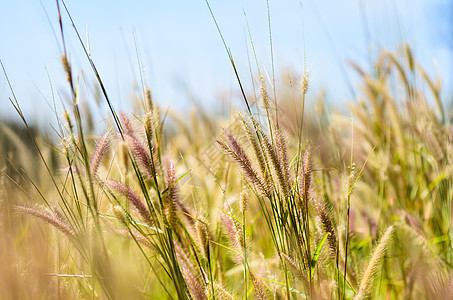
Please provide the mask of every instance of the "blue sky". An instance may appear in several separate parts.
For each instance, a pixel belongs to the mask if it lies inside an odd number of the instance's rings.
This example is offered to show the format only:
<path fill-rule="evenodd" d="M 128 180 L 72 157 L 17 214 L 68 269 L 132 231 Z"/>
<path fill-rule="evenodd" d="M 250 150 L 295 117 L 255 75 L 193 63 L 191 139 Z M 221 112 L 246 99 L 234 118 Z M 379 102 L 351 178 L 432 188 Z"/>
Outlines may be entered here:
<path fill-rule="evenodd" d="M 117 108 L 127 110 L 130 96 L 139 77 L 136 54 L 137 48 L 142 62 L 145 81 L 151 88 L 154 97 L 162 106 L 177 110 L 186 109 L 192 104 L 183 85 L 187 87 L 197 100 L 208 107 L 216 107 L 220 93 L 228 95 L 237 91 L 237 86 L 226 54 L 204 0 L 130 1 L 80 0 L 75 1 L 67 0 L 68 7 L 84 41 L 88 38 L 93 59 Z M 303 72 L 304 62 L 303 29 L 305 34 L 305 50 L 311 82 L 310 94 L 315 95 L 322 88 L 326 88 L 330 102 L 339 103 L 351 97 L 341 72 L 341 66 L 347 69 L 349 75 L 354 74 L 345 62 L 352 59 L 366 66 L 369 55 L 374 56 L 383 46 L 393 50 L 403 41 L 408 41 L 413 47 L 416 58 L 426 67 L 430 74 L 439 74 L 444 77 L 444 85 L 449 87 L 451 63 L 448 24 L 448 0 L 342 0 L 308 0 L 304 1 L 294 0 L 270 0 L 275 64 L 277 75 L 289 67 L 298 74 Z M 58 105 L 68 92 L 60 62 L 60 39 L 55 1 L 40 0 L 7 1 L 0 0 L 0 55 L 19 101 L 28 118 L 48 123 L 51 110 L 47 103 L 52 101 L 52 88 Z M 233 55 L 247 89 L 251 90 L 247 50 L 247 29 L 244 11 L 248 19 L 260 66 L 271 73 L 271 63 L 268 37 L 266 0 L 210 0 L 211 6 Z M 90 84 L 94 78 L 66 15 L 64 16 L 65 33 L 74 69 L 80 77 L 84 74 Z M 8 100 L 11 94 L 2 73 L 0 79 L 0 118 L 14 118 L 15 114 Z M 100 120 L 108 114 L 102 106 L 98 114 Z M 365 16 L 367 26 L 362 22 Z"/>

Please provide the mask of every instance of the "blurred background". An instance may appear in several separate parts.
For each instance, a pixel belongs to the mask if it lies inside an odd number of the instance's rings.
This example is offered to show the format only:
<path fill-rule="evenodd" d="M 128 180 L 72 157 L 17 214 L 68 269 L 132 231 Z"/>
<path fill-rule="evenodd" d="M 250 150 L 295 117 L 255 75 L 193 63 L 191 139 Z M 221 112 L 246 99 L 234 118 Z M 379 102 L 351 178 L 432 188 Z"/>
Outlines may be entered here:
<path fill-rule="evenodd" d="M 143 1 L 67 0 L 66 4 L 83 41 L 87 45 L 116 110 L 129 110 L 131 95 L 138 95 L 141 88 L 141 71 L 146 85 L 150 87 L 153 97 L 161 106 L 179 110 L 188 109 L 195 101 L 208 109 L 216 110 L 233 102 L 238 93 L 237 83 L 228 58 L 208 8 L 204 0 L 190 1 Z M 368 69 L 383 47 L 393 51 L 406 42 L 411 45 L 415 57 L 429 72 L 442 78 L 446 100 L 450 101 L 453 46 L 451 17 L 453 12 L 453 5 L 451 0 L 342 0 L 301 1 L 295 0 L 269 0 L 276 77 L 280 78 L 289 72 L 303 75 L 305 64 L 310 76 L 310 95 L 325 89 L 328 101 L 337 105 L 354 98 L 354 72 L 348 64 L 349 59 Z M 40 0 L 4 1 L 0 2 L 0 56 L 15 93 L 27 118 L 47 127 L 55 118 L 52 108 L 54 98 L 59 114 L 68 104 L 68 89 L 60 59 L 62 50 L 56 1 Z M 256 64 L 252 52 L 248 29 L 253 40 L 259 65 L 272 79 L 272 69 L 266 0 L 235 0 L 225 1 L 211 0 L 210 5 L 226 41 L 231 50 L 246 90 L 252 91 L 250 68 L 256 75 Z M 97 94 L 94 76 L 66 13 L 62 7 L 64 30 L 70 58 L 86 98 Z M 8 100 L 12 95 L 3 72 L 0 76 L 0 120 L 8 121 L 17 119 L 17 115 Z M 100 120 L 109 115 L 104 103 L 98 107 L 91 101 L 87 105 L 94 106 Z"/>

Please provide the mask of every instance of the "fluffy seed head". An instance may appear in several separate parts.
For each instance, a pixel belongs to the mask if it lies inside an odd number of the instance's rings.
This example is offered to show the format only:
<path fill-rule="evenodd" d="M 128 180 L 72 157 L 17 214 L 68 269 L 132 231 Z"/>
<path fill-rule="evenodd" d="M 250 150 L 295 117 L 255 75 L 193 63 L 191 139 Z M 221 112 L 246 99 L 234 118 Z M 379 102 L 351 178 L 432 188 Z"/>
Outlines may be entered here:
<path fill-rule="evenodd" d="M 347 179 L 347 191 L 348 195 L 350 193 L 354 183 L 355 178 L 355 174 L 356 164 L 354 163 L 353 162 L 351 166 L 351 170 L 350 174 Z"/>
<path fill-rule="evenodd" d="M 75 234 L 73 230 L 68 225 L 58 218 L 46 212 L 33 208 L 21 206 L 17 206 L 16 209 L 20 211 L 39 218 L 47 222 L 57 228 L 69 238 L 74 241 L 75 235 Z"/>
<path fill-rule="evenodd" d="M 166 166 L 165 179 L 166 184 L 167 188 L 164 195 L 163 199 L 164 205 L 164 213 L 167 221 L 170 226 L 174 226 L 176 223 L 176 207 L 179 200 L 178 197 L 178 187 L 176 181 L 176 172 L 175 167 L 173 163 L 169 157 L 165 161 Z"/>
<path fill-rule="evenodd" d="M 239 118 L 243 126 L 244 130 L 251 145 L 255 158 L 259 165 L 261 174 L 265 180 L 265 184 L 268 185 L 269 181 L 269 173 L 266 169 L 266 161 L 262 150 L 257 137 L 256 131 L 252 131 L 252 129 L 243 116 L 239 114 Z M 253 117 L 250 117 L 251 120 L 255 129 L 259 129 L 259 125 Z"/>
<path fill-rule="evenodd" d="M 286 143 L 285 138 L 280 128 L 278 126 L 275 130 L 276 134 L 276 147 L 280 164 L 280 168 L 281 168 L 283 174 L 284 180 L 283 184 L 287 194 L 291 193 L 290 174 L 290 170 L 288 156 Z"/>
<path fill-rule="evenodd" d="M 112 188 L 116 190 L 122 194 L 132 203 L 146 223 L 151 226 L 154 222 L 153 221 L 150 213 L 148 209 L 142 201 L 140 197 L 136 194 L 128 187 L 117 181 L 113 180 L 109 180 L 105 182 L 105 183 Z"/>
<path fill-rule="evenodd" d="M 215 282 L 214 283 L 214 288 L 215 292 L 217 295 L 218 299 L 225 300 L 233 300 L 235 299 L 231 292 L 230 292 L 225 288 L 221 285 Z"/>
<path fill-rule="evenodd" d="M 244 176 L 259 189 L 262 193 L 266 195 L 270 194 L 267 186 L 263 182 L 261 178 L 257 173 L 251 164 L 250 161 L 242 147 L 233 135 L 228 131 L 224 130 L 225 135 L 231 146 L 228 145 L 222 142 L 218 141 L 217 142 L 225 151 L 228 154 L 237 161 L 244 172 Z"/>
<path fill-rule="evenodd" d="M 404 48 L 407 58 L 407 60 L 409 67 L 412 72 L 414 71 L 414 61 L 413 57 L 412 52 L 408 44 L 405 44 Z"/>
<path fill-rule="evenodd" d="M 206 291 L 206 287 L 204 283 L 200 281 L 200 277 L 195 273 L 197 269 L 193 265 L 189 257 L 189 249 L 181 245 L 177 242 L 174 242 L 175 249 L 176 251 L 176 255 L 180 264 L 183 277 L 194 299 L 200 299 L 202 300 L 207 299 L 205 291 Z"/>
<path fill-rule="evenodd" d="M 149 142 L 153 141 L 152 140 L 153 132 L 153 116 L 152 112 L 147 112 L 145 115 L 145 121 L 144 119 L 145 126 L 145 130 L 146 136 Z"/>
<path fill-rule="evenodd" d="M 71 66 L 68 60 L 66 55 L 63 54 L 61 57 L 61 61 L 65 72 L 66 73 L 68 82 L 71 82 L 72 71 Z"/>
<path fill-rule="evenodd" d="M 280 187 L 284 197 L 289 197 L 289 192 L 288 183 L 285 179 L 285 171 L 283 170 L 278 157 L 276 149 L 274 148 L 269 139 L 265 134 L 262 134 L 264 144 L 266 151 L 271 163 L 277 178 L 278 183 Z"/>
<path fill-rule="evenodd" d="M 53 214 L 54 212 L 55 217 L 63 223 L 66 223 L 67 221 L 67 219 L 64 213 L 60 208 L 55 206 L 55 207 L 52 208 Z"/>
<path fill-rule="evenodd" d="M 266 300 L 270 299 L 264 286 L 263 282 L 259 279 L 258 279 L 250 272 L 249 274 L 253 285 L 254 287 L 255 295 L 256 299 L 261 300 Z"/>
<path fill-rule="evenodd" d="M 308 283 L 306 274 L 303 268 L 300 268 L 300 265 L 291 257 L 285 253 L 281 252 L 281 255 L 284 260 L 285 260 L 286 264 L 289 268 L 292 273 L 299 278 L 304 280 L 306 283 L 307 281 Z"/>
<path fill-rule="evenodd" d="M 190 291 L 195 300 L 203 300 L 207 299 L 205 292 L 206 289 L 203 286 L 199 279 L 193 272 L 194 271 L 184 266 L 182 266 L 181 269 L 183 276 Z"/>
<path fill-rule="evenodd" d="M 396 228 L 395 226 L 390 226 L 386 231 L 382 237 L 378 245 L 375 249 L 372 256 L 367 268 L 363 276 L 358 293 L 354 300 L 359 300 L 363 299 L 367 296 L 369 288 L 371 287 L 374 276 L 378 270 L 380 263 L 382 260 L 386 251 L 389 242 Z"/>
<path fill-rule="evenodd" d="M 207 258 L 208 249 L 209 245 L 209 240 L 207 226 L 204 222 L 200 221 L 196 222 L 195 226 L 198 238 L 200 245 L 201 250 L 204 257 Z"/>
<path fill-rule="evenodd" d="M 320 217 L 323 228 L 326 233 L 329 233 L 328 240 L 330 252 L 331 257 L 335 259 L 336 255 L 337 241 L 336 235 L 332 221 L 328 211 L 324 205 L 321 202 L 317 201 L 315 202 L 317 211 Z"/>
<path fill-rule="evenodd" d="M 243 258 L 241 254 L 242 253 L 244 252 L 243 246 L 243 242 L 241 234 L 240 229 L 229 215 L 222 211 L 220 214 L 221 216 L 222 223 L 226 230 L 233 248 L 238 252 L 235 258 L 236 263 L 241 263 L 243 262 Z"/>
<path fill-rule="evenodd" d="M 112 209 L 114 214 L 118 220 L 119 220 L 121 224 L 126 225 L 127 225 L 127 221 L 124 209 L 120 206 L 118 205 L 114 205 Z"/>
<path fill-rule="evenodd" d="M 142 169 L 149 177 L 149 178 L 153 178 L 155 174 L 156 170 L 156 168 L 154 164 L 150 154 L 142 144 L 136 139 L 132 136 L 128 135 L 125 135 L 125 138 L 128 143 L 129 147 L 133 150 L 134 155 Z"/>
<path fill-rule="evenodd" d="M 261 74 L 260 77 L 260 88 L 261 96 L 263 104 L 264 107 L 266 111 L 268 111 L 270 106 L 269 103 L 269 96 L 267 92 L 267 89 L 265 81 L 263 76 Z"/>
<path fill-rule="evenodd" d="M 69 132 L 73 132 L 73 125 L 68 111 L 66 109 L 63 113 L 63 116 L 67 124 L 69 131 Z"/>
<path fill-rule="evenodd" d="M 146 88 L 145 91 L 145 98 L 148 111 L 148 112 L 152 112 L 154 108 L 153 107 L 152 97 L 151 92 L 149 88 Z"/>
<path fill-rule="evenodd" d="M 248 195 L 246 190 L 244 189 L 243 189 L 240 195 L 239 203 L 240 205 L 240 210 L 241 212 L 245 212 L 247 210 L 248 204 Z"/>
<path fill-rule="evenodd" d="M 309 75 L 307 72 L 303 75 L 301 83 L 302 91 L 303 95 L 307 95 L 306 94 L 308 90 L 309 82 Z"/>
<path fill-rule="evenodd" d="M 98 143 L 94 154 L 90 165 L 90 171 L 92 175 L 96 175 L 103 157 L 107 154 L 109 141 L 109 134 L 107 131 L 102 137 Z"/>
<path fill-rule="evenodd" d="M 135 138 L 135 132 L 131 122 L 129 118 L 124 112 L 120 112 L 120 117 L 123 127 L 124 132 L 128 135 Z"/>
<path fill-rule="evenodd" d="M 128 145 L 126 142 L 122 141 L 119 144 L 119 151 L 118 155 L 119 163 L 124 173 L 127 173 L 128 169 L 128 162 L 129 156 L 128 158 L 129 149 Z"/>

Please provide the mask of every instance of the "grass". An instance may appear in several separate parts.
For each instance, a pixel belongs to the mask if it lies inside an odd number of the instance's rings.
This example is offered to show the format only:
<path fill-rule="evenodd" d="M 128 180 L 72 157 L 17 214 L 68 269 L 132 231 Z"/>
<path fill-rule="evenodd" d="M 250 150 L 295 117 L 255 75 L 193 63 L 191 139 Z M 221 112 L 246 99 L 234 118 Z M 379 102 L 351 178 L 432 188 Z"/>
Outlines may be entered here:
<path fill-rule="evenodd" d="M 87 56 L 110 109 L 109 129 L 99 137 L 93 136 L 85 123 L 92 117 L 81 113 L 77 77 L 68 58 L 60 17 L 63 65 L 72 97 L 72 105 L 57 119 L 59 142 L 46 141 L 30 127 L 13 92 L 11 101 L 29 134 L 28 147 L 8 125 L 2 125 L 0 135 L 2 142 L 0 200 L 0 262 L 4 269 L 0 276 L 0 291 L 6 298 L 61 299 L 143 299 L 268 299 L 272 298 L 347 299 L 445 299 L 452 296 L 453 239 L 452 220 L 451 116 L 443 103 L 440 83 L 430 78 L 413 57 L 409 45 L 396 53 L 383 51 L 370 73 L 353 64 L 360 77 L 361 92 L 357 101 L 348 105 L 352 116 L 327 111 L 322 99 L 318 100 L 317 111 L 306 106 L 306 95 L 310 87 L 307 73 L 282 91 L 265 80 L 259 68 L 252 78 L 259 91 L 250 98 L 240 86 L 248 110 L 232 115 L 230 123 L 197 107 L 188 120 L 178 116 L 177 112 L 163 113 L 145 88 L 137 111 L 117 113 L 112 105 L 91 57 Z M 236 72 L 233 56 L 224 41 L 228 56 Z M 172 131 L 167 128 L 166 119 L 172 119 Z"/>

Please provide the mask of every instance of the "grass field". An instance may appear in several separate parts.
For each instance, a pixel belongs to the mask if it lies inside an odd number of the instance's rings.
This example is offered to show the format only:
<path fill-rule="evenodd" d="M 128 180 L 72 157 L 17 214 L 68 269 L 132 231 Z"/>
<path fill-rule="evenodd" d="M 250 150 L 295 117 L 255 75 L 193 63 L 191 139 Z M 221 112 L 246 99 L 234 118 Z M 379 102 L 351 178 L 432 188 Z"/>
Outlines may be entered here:
<path fill-rule="evenodd" d="M 452 116 L 443 100 L 440 79 L 430 77 L 413 56 L 409 45 L 395 52 L 382 51 L 370 73 L 356 64 L 350 64 L 359 75 L 357 99 L 339 110 L 326 104 L 322 93 L 315 99 L 306 99 L 311 88 L 308 74 L 290 81 L 285 76 L 279 90 L 258 65 L 252 72 L 255 91 L 243 91 L 238 76 L 238 89 L 243 92 L 243 108 L 229 116 L 218 116 L 196 105 L 189 113 L 162 110 L 146 87 L 133 99 L 130 112 L 116 112 L 98 76 L 98 85 L 110 107 L 105 134 L 96 137 L 89 111 L 82 110 L 77 77 L 64 46 L 61 61 L 66 74 L 72 105 L 57 115 L 57 141 L 35 130 L 21 110 L 21 100 L 11 95 L 11 102 L 24 124 L 2 124 L 0 130 L 0 294 L 3 299 L 383 299 L 453 299 L 452 156 Z"/>

